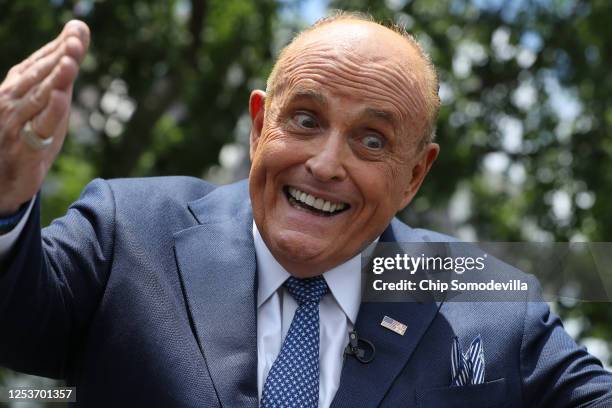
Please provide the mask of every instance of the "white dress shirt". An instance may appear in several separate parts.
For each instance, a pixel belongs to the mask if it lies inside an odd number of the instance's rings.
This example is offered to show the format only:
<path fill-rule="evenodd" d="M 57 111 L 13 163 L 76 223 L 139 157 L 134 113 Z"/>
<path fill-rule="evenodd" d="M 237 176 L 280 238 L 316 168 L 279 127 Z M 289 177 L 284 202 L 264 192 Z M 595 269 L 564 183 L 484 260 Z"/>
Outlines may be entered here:
<path fill-rule="evenodd" d="M 353 329 L 359 309 L 361 297 L 360 254 L 323 274 L 331 292 L 321 299 L 319 308 L 320 318 L 320 347 L 319 352 L 320 370 L 319 407 L 329 407 L 338 389 L 343 362 L 343 353 L 348 341 L 348 333 Z M 287 278 L 291 276 L 276 260 L 270 252 L 262 238 L 254 222 L 253 233 L 257 260 L 258 282 L 257 305 L 258 393 L 261 400 L 264 383 L 268 373 L 280 350 L 297 308 L 297 303 L 282 285 Z"/>

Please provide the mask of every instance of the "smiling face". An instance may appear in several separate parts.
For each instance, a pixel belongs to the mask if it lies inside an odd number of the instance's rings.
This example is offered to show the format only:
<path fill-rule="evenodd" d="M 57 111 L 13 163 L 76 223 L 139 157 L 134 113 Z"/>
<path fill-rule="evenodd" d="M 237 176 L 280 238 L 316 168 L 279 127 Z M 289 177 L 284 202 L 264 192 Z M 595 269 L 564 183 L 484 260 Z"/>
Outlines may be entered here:
<path fill-rule="evenodd" d="M 293 275 L 303 277 L 318 275 L 351 258 L 382 233 L 396 212 L 409 203 L 437 155 L 438 147 L 432 143 L 422 146 L 421 141 L 428 122 L 423 76 L 424 64 L 416 51 L 399 35 L 377 24 L 358 21 L 338 21 L 313 30 L 295 42 L 284 54 L 272 100 L 266 105 L 264 91 L 254 91 L 251 96 L 250 111 L 252 117 L 250 190 L 254 219 L 263 238 L 275 258 Z"/>

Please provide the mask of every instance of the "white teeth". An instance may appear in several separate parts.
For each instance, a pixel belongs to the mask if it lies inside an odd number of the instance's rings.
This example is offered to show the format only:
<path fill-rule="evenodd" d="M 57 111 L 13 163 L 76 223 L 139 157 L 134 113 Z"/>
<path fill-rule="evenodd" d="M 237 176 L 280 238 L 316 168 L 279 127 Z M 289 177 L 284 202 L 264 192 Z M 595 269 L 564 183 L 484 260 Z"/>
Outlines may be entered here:
<path fill-rule="evenodd" d="M 329 201 L 325 200 L 321 198 L 316 198 L 310 194 L 308 194 L 297 189 L 289 186 L 288 190 L 289 194 L 296 200 L 306 204 L 319 210 L 331 213 L 345 208 L 347 204 L 341 203 L 333 203 Z"/>

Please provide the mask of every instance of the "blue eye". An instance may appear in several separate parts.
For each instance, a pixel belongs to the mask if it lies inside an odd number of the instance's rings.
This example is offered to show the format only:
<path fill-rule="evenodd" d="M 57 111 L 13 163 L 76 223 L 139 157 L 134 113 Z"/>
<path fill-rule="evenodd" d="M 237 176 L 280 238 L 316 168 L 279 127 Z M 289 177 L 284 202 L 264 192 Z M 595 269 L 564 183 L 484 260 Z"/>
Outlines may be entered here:
<path fill-rule="evenodd" d="M 384 140 L 381 136 L 373 134 L 368 134 L 361 139 L 361 141 L 366 148 L 373 150 L 379 150 L 383 148 L 385 143 L 384 144 Z"/>
<path fill-rule="evenodd" d="M 318 124 L 315 118 L 311 115 L 307 113 L 303 112 L 298 112 L 293 115 L 292 120 L 300 127 L 307 129 L 313 129 L 317 128 Z"/>

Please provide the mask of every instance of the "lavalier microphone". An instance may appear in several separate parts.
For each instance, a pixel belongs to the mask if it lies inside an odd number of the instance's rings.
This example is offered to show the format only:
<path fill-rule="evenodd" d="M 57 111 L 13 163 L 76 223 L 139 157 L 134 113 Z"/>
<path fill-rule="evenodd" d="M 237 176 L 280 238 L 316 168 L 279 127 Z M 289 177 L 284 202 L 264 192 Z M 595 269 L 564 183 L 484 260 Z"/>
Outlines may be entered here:
<path fill-rule="evenodd" d="M 370 341 L 366 339 L 360 337 L 356 331 L 349 331 L 349 343 L 346 347 L 344 351 L 344 355 L 348 356 L 352 355 L 360 362 L 364 364 L 370 363 L 374 359 L 376 350 L 374 344 Z"/>

